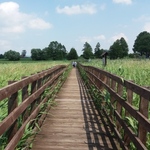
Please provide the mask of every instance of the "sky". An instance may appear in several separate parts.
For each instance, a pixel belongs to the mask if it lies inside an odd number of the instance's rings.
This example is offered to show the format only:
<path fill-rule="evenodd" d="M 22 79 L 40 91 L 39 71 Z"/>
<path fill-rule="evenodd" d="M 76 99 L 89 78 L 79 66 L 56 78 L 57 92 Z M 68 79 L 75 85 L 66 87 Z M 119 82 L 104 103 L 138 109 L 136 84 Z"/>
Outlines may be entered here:
<path fill-rule="evenodd" d="M 14 50 L 21 53 L 23 49 L 27 51 L 27 56 L 31 56 L 31 48 L 38 48 L 42 49 L 48 46 L 52 41 L 56 41 L 60 43 L 65 46 L 68 52 L 69 52 L 71 48 L 75 48 L 79 56 L 83 53 L 82 49 L 86 41 L 89 43 L 93 49 L 93 53 L 95 47 L 98 42 L 100 43 L 102 49 L 109 49 L 112 44 L 118 39 L 122 37 L 125 39 L 129 47 L 129 53 L 133 53 L 132 49 L 135 40 L 139 33 L 145 31 L 150 32 L 150 0 L 14 0 L 10 1 L 6 0 L 0 0 L 0 54 L 4 54 L 7 50 Z"/>

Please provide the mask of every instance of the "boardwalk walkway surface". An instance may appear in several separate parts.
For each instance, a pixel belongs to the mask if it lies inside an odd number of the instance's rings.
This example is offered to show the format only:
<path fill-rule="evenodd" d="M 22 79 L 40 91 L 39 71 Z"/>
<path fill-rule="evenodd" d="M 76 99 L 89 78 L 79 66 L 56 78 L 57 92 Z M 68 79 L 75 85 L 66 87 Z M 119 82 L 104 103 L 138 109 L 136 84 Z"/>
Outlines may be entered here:
<path fill-rule="evenodd" d="M 76 68 L 73 68 L 55 100 L 56 100 L 57 105 L 51 109 L 47 116 L 47 117 L 42 126 L 41 131 L 37 135 L 34 141 L 32 150 L 119 150 L 118 145 L 114 136 L 110 132 L 109 126 L 105 121 L 104 115 L 99 115 L 95 108 L 92 100 L 87 93 Z"/>

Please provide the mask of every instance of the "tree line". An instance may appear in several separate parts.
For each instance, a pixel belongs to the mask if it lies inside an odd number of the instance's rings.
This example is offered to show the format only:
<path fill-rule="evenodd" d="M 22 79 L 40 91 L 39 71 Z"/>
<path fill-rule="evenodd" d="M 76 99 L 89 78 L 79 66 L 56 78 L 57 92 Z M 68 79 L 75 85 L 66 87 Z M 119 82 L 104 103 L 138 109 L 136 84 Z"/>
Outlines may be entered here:
<path fill-rule="evenodd" d="M 137 36 L 132 49 L 134 53 L 132 54 L 128 54 L 129 50 L 128 45 L 125 39 L 122 36 L 121 38 L 116 40 L 110 47 L 109 50 L 107 50 L 101 49 L 100 43 L 98 42 L 93 50 L 90 44 L 87 42 L 83 45 L 82 54 L 80 57 L 82 57 L 86 59 L 99 58 L 101 58 L 101 55 L 105 52 L 107 52 L 110 59 L 124 58 L 125 56 L 133 57 L 136 55 L 141 55 L 139 56 L 145 55 L 148 59 L 150 56 L 150 33 L 146 31 L 143 31 Z M 77 51 L 75 48 L 71 48 L 69 52 L 66 49 L 66 47 L 57 41 L 52 41 L 48 46 L 43 49 L 35 48 L 31 49 L 31 56 L 32 60 L 62 60 L 67 59 L 69 60 L 78 59 L 79 55 L 78 57 Z M 10 60 L 18 60 L 22 57 L 25 57 L 26 55 L 26 50 L 23 50 L 21 54 L 15 51 L 11 50 L 8 51 L 3 54 L 5 55 L 0 54 L 0 58 L 4 58 Z"/>

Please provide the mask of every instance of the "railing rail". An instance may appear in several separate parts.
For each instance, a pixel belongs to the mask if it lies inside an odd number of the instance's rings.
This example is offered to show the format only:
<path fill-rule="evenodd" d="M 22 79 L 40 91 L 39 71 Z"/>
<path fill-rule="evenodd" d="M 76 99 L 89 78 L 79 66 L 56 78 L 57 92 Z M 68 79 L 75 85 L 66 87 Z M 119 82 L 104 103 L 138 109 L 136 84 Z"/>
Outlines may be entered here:
<path fill-rule="evenodd" d="M 78 64 L 78 65 L 80 69 L 85 71 L 89 83 L 94 85 L 102 93 L 108 93 L 106 94 L 110 96 L 110 102 L 111 108 L 109 113 L 106 109 L 103 109 L 103 112 L 108 115 L 116 129 L 117 136 L 122 138 L 122 140 L 124 143 L 124 149 L 129 148 L 129 146 L 132 142 L 137 149 L 140 150 L 147 150 L 148 134 L 150 134 L 150 121 L 148 117 L 150 110 L 149 106 L 150 102 L 150 90 L 146 88 L 139 86 L 134 83 L 130 81 L 124 80 L 122 78 L 112 74 L 108 72 L 95 67 L 89 66 L 84 66 L 80 64 Z M 135 100 L 134 100 L 136 97 L 136 103 L 137 103 L 136 107 L 132 104 Z M 134 127 L 132 123 L 131 125 L 130 119 L 134 122 Z"/>
<path fill-rule="evenodd" d="M 55 86 L 58 82 L 62 82 L 60 78 L 66 69 L 68 67 L 64 65 L 59 65 L 54 67 L 35 74 L 28 77 L 23 77 L 22 80 L 18 81 L 9 82 L 9 85 L 1 89 L 0 90 L 0 101 L 2 101 L 7 98 L 8 98 L 8 117 L 7 115 L 5 119 L 0 122 L 0 136 L 1 136 L 5 133 L 7 133 L 8 139 L 7 145 L 5 149 L 6 150 L 14 150 L 19 141 L 22 137 L 23 136 L 26 125 L 33 120 L 38 116 L 41 109 L 48 100 L 52 95 L 55 88 Z M 46 95 L 45 96 L 44 90 L 48 89 L 48 92 L 52 94 Z M 19 102 L 18 103 L 19 96 L 21 97 L 21 101 Z M 21 123 L 18 121 L 21 116 Z M 20 124 L 18 128 L 18 126 L 19 122 Z"/>

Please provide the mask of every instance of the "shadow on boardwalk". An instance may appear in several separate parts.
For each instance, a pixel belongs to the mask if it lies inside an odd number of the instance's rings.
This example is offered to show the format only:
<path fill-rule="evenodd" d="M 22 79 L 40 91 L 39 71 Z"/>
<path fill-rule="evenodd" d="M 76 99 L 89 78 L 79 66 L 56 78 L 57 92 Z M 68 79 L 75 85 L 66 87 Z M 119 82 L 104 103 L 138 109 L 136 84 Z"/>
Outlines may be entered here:
<path fill-rule="evenodd" d="M 89 94 L 88 95 L 88 90 L 84 85 L 80 77 L 77 69 L 73 68 L 71 72 L 56 98 L 57 106 L 53 107 L 50 111 L 47 117 L 42 126 L 41 131 L 37 135 L 34 141 L 33 146 L 33 150 L 97 150 L 119 150 L 117 141 L 111 132 L 108 124 L 106 119 L 103 114 L 98 113 L 95 108 L 94 104 Z"/>
<path fill-rule="evenodd" d="M 99 113 L 98 112 L 95 107 L 93 101 L 90 96 L 88 90 L 84 85 L 79 75 L 78 76 L 77 74 L 79 86 L 80 90 L 81 100 L 83 111 L 85 123 L 85 127 L 88 144 L 88 146 L 89 150 L 97 149 L 100 150 L 117 150 L 119 145 L 116 141 L 115 137 L 111 133 L 111 131 L 107 122 L 107 120 L 103 114 Z M 78 72 L 76 73 L 78 74 Z"/>

